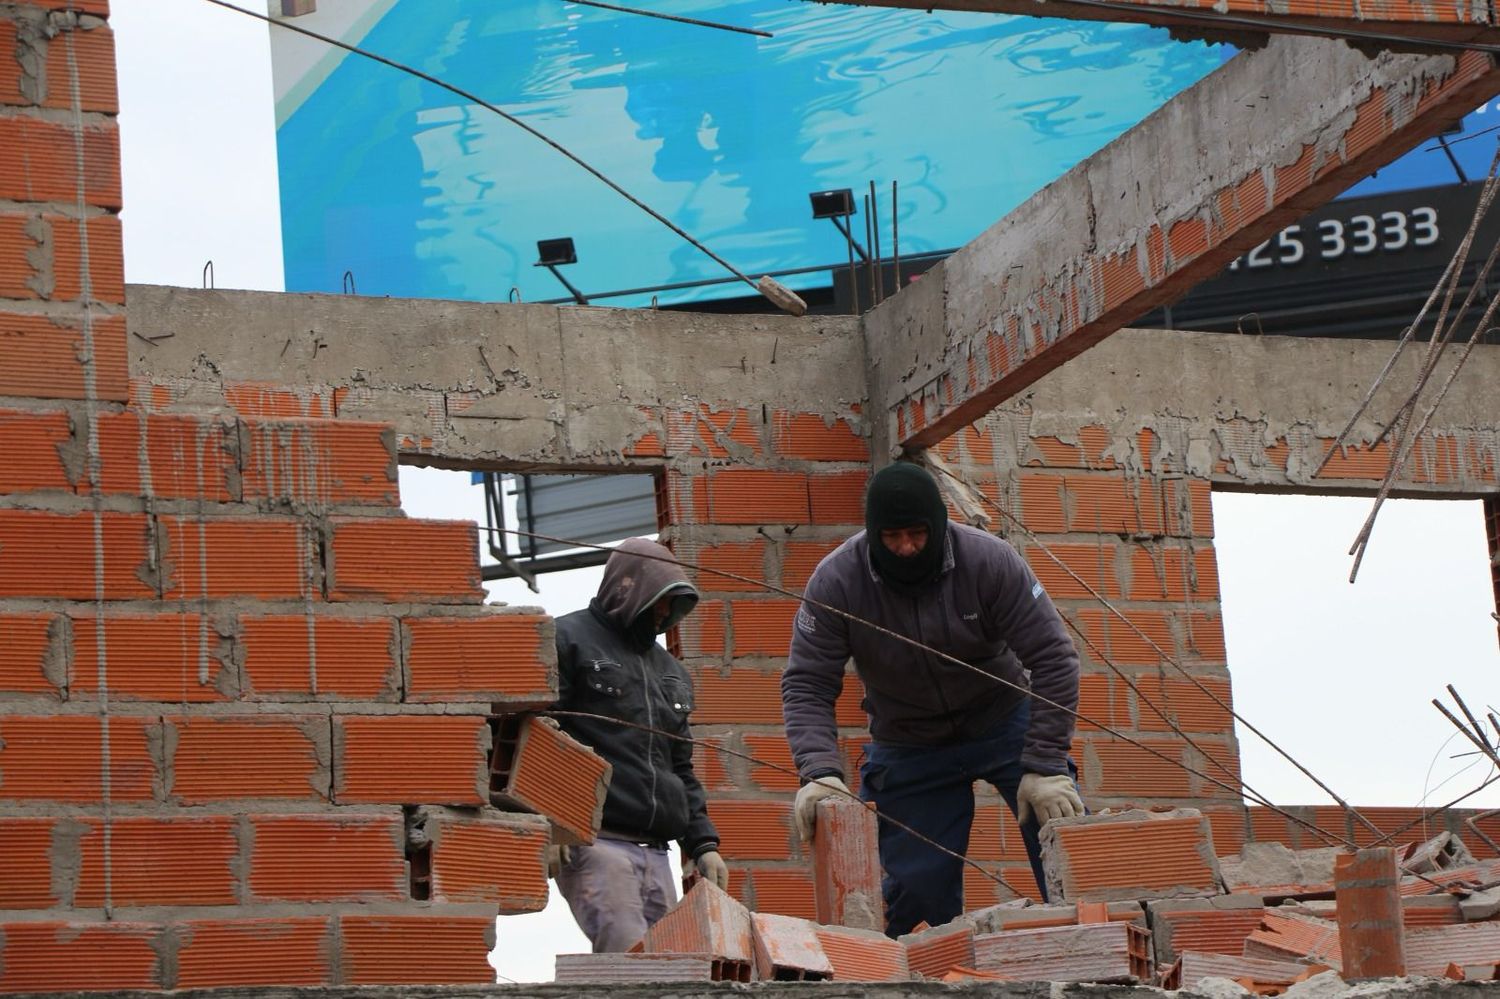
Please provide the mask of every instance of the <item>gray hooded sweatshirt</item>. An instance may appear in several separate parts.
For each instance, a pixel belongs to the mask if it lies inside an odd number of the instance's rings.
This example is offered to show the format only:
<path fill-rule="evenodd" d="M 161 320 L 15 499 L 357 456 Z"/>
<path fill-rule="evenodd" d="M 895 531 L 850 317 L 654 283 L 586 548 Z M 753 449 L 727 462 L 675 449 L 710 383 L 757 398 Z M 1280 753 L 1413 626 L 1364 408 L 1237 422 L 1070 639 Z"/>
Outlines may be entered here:
<path fill-rule="evenodd" d="M 992 734 L 1025 694 L 983 674 L 1005 679 L 1073 710 L 1078 700 L 1079 657 L 1057 610 L 1023 558 L 1006 541 L 970 526 L 948 523 L 943 564 L 937 579 L 908 594 L 887 585 L 872 567 L 865 531 L 853 536 L 821 562 L 810 579 L 795 620 L 789 659 L 781 684 L 786 735 L 802 778 L 844 774 L 833 705 L 843 689 L 845 665 L 851 658 L 865 688 L 864 706 L 876 742 L 929 747 L 979 739 Z M 1048 775 L 1065 774 L 1075 721 L 1069 712 L 1034 700 L 1021 763 L 1025 771 Z M 817 606 L 814 602 L 833 606 L 938 650 L 978 669 L 977 673 Z"/>

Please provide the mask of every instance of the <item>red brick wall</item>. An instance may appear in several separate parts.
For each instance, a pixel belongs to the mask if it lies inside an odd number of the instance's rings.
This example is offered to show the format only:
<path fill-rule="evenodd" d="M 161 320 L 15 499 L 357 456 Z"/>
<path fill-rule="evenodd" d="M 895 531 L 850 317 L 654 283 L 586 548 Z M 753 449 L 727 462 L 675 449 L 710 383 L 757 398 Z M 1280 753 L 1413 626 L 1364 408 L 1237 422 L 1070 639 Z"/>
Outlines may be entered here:
<path fill-rule="evenodd" d="M 398 509 L 394 437 L 389 426 L 333 421 L 327 408 L 286 405 L 289 394 L 245 386 L 222 412 L 192 416 L 149 412 L 127 378 L 113 41 L 104 1 L 0 7 L 0 555 L 0 992 L 247 985 L 495 981 L 487 960 L 497 912 L 533 911 L 546 903 L 544 820 L 489 808 L 488 716 L 494 703 L 524 710 L 555 697 L 551 621 L 538 615 L 481 606 L 475 525 L 407 520 Z M 410 846 L 409 827 L 420 818 L 429 847 Z"/>

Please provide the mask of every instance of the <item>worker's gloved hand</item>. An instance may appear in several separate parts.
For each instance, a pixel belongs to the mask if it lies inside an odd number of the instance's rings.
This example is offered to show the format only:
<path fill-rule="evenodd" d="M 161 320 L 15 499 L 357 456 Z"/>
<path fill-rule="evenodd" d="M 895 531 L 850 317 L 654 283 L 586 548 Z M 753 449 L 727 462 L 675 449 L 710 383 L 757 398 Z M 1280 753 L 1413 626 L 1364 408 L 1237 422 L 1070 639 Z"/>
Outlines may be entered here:
<path fill-rule="evenodd" d="M 556 880 L 563 866 L 569 863 L 571 856 L 570 846 L 555 844 L 547 847 L 547 865 L 549 878 Z"/>
<path fill-rule="evenodd" d="M 1067 775 L 1046 776 L 1034 773 L 1025 773 L 1021 779 L 1017 793 L 1017 820 L 1024 825 L 1034 813 L 1039 824 L 1044 824 L 1051 819 L 1075 816 L 1084 814 L 1083 803 L 1071 778 Z"/>
<path fill-rule="evenodd" d="M 557 719 L 547 715 L 536 715 L 535 718 L 541 723 L 556 730 L 560 730 L 561 726 Z"/>
<path fill-rule="evenodd" d="M 698 856 L 695 861 L 699 874 L 716 885 L 720 889 L 727 891 L 729 886 L 729 871 L 727 865 L 718 851 L 714 850 L 709 850 Z"/>
<path fill-rule="evenodd" d="M 816 818 L 816 805 L 819 800 L 837 794 L 850 795 L 848 788 L 840 778 L 830 775 L 817 779 L 802 786 L 796 796 L 794 804 L 794 815 L 796 827 L 803 842 L 812 840 Z"/>

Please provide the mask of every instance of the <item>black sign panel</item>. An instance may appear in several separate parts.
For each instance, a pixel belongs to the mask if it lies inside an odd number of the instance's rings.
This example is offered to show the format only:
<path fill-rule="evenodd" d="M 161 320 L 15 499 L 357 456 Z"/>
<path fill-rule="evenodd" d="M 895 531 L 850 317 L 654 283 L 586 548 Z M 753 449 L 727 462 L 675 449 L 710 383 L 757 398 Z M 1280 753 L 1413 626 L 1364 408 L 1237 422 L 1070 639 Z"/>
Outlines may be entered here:
<path fill-rule="evenodd" d="M 1156 310 L 1133 325 L 1152 327 L 1334 336 L 1399 336 L 1416 315 L 1461 242 L 1474 217 L 1480 184 L 1437 187 L 1332 202 L 1236 259 L 1220 276 L 1202 283 L 1168 309 Z M 1475 236 L 1460 291 L 1465 293 L 1500 232 L 1500 221 L 1487 220 Z M 1471 323 L 1483 311 L 1471 309 Z"/>

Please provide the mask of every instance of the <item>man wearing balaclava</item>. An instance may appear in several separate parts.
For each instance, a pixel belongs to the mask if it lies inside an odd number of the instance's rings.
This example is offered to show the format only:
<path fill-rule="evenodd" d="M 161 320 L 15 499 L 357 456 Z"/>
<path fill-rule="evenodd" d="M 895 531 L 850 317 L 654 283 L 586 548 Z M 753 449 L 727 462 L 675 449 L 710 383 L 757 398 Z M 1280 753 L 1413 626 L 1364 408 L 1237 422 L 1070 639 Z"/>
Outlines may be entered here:
<path fill-rule="evenodd" d="M 834 712 L 850 658 L 863 684 L 871 737 L 860 771 L 860 796 L 892 821 L 878 824 L 887 935 L 900 936 L 921 923 L 940 926 L 963 912 L 963 864 L 974 814 L 973 781 L 990 782 L 1016 814 L 1038 887 L 1046 897 L 1038 840 L 1040 822 L 1084 813 L 1070 752 L 1078 690 L 1079 658 L 1058 612 L 1023 558 L 1006 541 L 975 528 L 950 522 L 937 485 L 925 469 L 897 462 L 872 476 L 865 498 L 866 528 L 828 555 L 812 573 L 794 624 L 789 660 L 781 682 L 786 735 L 803 783 L 793 810 L 803 840 L 812 838 L 818 799 L 847 792 Z M 967 668 L 831 611 L 831 606 L 975 667 Z M 952 856 L 911 835 L 904 825 L 960 856 Z"/>
<path fill-rule="evenodd" d="M 690 736 L 689 716 L 694 702 L 690 674 L 656 639 L 693 610 L 700 596 L 666 547 L 638 537 L 622 542 L 608 558 L 598 593 L 587 608 L 556 619 L 560 711 L 605 716 L 601 719 L 558 715 L 559 726 L 613 765 L 599 835 L 594 844 L 554 850 L 554 873 L 560 891 L 595 952 L 625 952 L 675 903 L 677 895 L 667 852 L 669 841 L 678 842 L 685 868 L 691 863 L 701 875 L 727 890 L 728 869 L 718 851 L 718 835 L 707 814 L 706 794 L 692 767 L 693 744 L 668 735 Z"/>

